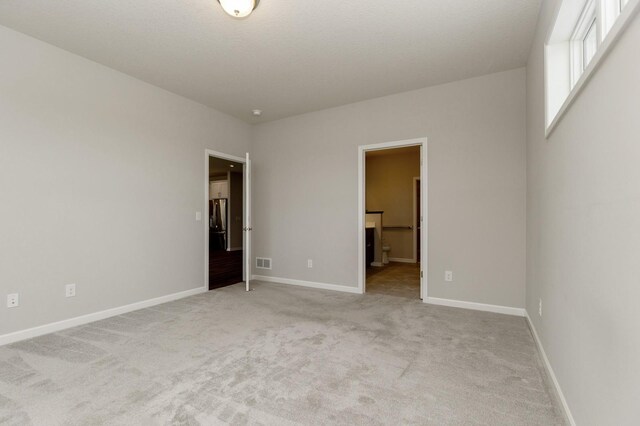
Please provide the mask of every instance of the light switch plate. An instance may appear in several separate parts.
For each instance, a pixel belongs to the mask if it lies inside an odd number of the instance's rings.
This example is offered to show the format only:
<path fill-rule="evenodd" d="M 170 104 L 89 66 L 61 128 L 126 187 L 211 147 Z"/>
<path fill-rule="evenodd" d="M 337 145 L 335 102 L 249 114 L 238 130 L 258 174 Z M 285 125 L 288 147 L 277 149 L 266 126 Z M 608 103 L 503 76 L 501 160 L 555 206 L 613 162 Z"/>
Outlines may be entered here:
<path fill-rule="evenodd" d="M 197 211 L 196 214 L 196 221 L 201 221 L 202 217 L 202 216 L 201 212 Z"/>

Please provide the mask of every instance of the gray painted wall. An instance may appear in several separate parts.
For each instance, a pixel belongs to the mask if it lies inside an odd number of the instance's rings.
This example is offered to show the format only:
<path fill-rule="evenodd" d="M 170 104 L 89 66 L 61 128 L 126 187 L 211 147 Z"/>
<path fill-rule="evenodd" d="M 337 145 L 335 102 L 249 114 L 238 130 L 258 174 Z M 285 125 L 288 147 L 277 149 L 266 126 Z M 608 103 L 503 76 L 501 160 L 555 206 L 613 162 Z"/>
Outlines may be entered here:
<path fill-rule="evenodd" d="M 195 211 L 201 211 L 206 221 L 205 190 L 205 147 L 241 156 L 249 148 L 250 126 L 223 114 L 6 28 L 0 27 L 0 223 L 2 227 L 0 241 L 0 334 L 6 333 L 202 286 L 204 278 L 204 222 L 195 222 Z M 21 306 L 7 309 L 4 298 L 11 292 L 20 292 Z M 64 298 L 64 284 L 77 283 L 77 297 Z"/>
<path fill-rule="evenodd" d="M 640 316 L 640 180 L 640 66 L 640 20 L 636 17 L 548 139 L 544 137 L 543 44 L 558 0 L 544 2 L 527 70 L 528 126 L 527 159 L 528 180 L 527 219 L 527 309 L 535 325 L 577 424 L 582 425 L 636 425 L 640 423 Z M 538 300 L 543 300 L 543 317 L 538 316 Z"/>
<path fill-rule="evenodd" d="M 253 244 L 255 256 L 273 257 L 273 271 L 258 271 L 264 275 L 357 287 L 357 231 L 358 146 L 428 136 L 429 234 L 429 296 L 516 307 L 525 306 L 525 211 L 526 207 L 525 156 L 525 69 L 519 69 L 463 81 L 404 93 L 294 117 L 255 126 L 252 150 L 254 170 Z M 454 271 L 454 283 L 444 283 L 444 272 L 447 268 Z M 307 259 L 314 259 L 314 269 L 307 269 Z"/>

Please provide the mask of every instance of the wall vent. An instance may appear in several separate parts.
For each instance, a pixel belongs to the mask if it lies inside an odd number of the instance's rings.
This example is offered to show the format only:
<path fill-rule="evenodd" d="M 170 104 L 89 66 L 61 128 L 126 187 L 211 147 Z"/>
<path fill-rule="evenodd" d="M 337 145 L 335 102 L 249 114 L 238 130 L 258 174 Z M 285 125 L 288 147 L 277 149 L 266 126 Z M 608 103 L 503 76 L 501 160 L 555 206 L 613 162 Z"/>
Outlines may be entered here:
<path fill-rule="evenodd" d="M 272 259 L 268 258 L 261 258 L 257 257 L 256 260 L 256 268 L 261 269 L 272 269 L 271 265 L 272 263 Z"/>

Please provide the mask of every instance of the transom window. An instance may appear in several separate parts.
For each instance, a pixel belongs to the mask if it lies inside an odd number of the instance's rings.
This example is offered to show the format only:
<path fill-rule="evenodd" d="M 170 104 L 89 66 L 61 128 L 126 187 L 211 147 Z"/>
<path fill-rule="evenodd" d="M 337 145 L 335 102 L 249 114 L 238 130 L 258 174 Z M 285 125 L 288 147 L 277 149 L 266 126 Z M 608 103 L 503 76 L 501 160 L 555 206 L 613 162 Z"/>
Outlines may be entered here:
<path fill-rule="evenodd" d="M 583 49 L 583 72 L 585 68 L 586 69 L 591 60 L 594 56 L 596 52 L 597 45 L 596 22 L 597 21 L 593 20 L 585 36 L 582 41 Z"/>
<path fill-rule="evenodd" d="M 571 88 L 573 88 L 595 55 L 598 44 L 598 22 L 596 8 L 596 0 L 588 0 L 582 10 L 578 18 L 570 40 L 570 47 Z"/>
<path fill-rule="evenodd" d="M 558 10 L 555 22 L 547 38 L 545 46 L 545 91 L 546 127 L 548 135 L 578 93 L 594 71 L 598 63 L 604 57 L 603 52 L 612 46 L 640 4 L 640 0 L 563 0 Z"/>

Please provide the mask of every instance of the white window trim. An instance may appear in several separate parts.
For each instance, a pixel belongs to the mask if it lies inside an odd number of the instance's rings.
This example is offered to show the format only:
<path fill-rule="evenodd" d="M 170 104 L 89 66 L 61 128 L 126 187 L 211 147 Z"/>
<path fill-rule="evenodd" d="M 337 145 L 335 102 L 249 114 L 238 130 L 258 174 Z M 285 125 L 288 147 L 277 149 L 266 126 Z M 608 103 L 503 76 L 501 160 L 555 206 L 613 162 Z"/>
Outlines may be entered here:
<path fill-rule="evenodd" d="M 602 21 L 602 27 L 603 35 L 606 37 L 611 28 L 615 23 L 621 12 L 624 7 L 622 0 L 611 0 L 603 2 L 600 9 L 600 13 Z"/>
<path fill-rule="evenodd" d="M 600 22 L 598 37 L 599 41 L 597 51 L 589 64 L 573 84 L 574 69 L 576 65 L 574 61 L 573 46 L 570 42 L 570 80 L 571 88 L 567 96 L 553 119 L 549 122 L 550 115 L 548 98 L 548 85 L 545 83 L 545 110 L 546 136 L 548 138 L 561 120 L 566 112 L 599 67 L 612 48 L 640 10 L 640 0 L 626 0 L 621 11 L 612 18 L 611 12 L 607 13 L 602 5 L 608 2 L 604 0 L 596 0 L 596 7 L 597 18 Z M 556 26 L 554 22 L 547 37 L 548 46 Z M 562 6 L 561 1 L 556 13 L 556 22 Z M 547 72 L 547 64 L 545 64 L 545 75 Z M 609 25 L 611 29 L 605 31 Z"/>
<path fill-rule="evenodd" d="M 595 17 L 591 20 L 591 23 L 582 39 L 582 53 L 583 59 L 582 57 L 583 64 L 582 62 L 583 71 L 587 67 L 588 63 L 586 58 L 587 54 L 587 46 L 588 38 L 593 30 L 596 37 L 596 49 L 597 51 L 598 40 L 597 36 L 598 28 L 597 21 Z"/>
<path fill-rule="evenodd" d="M 596 36 L 599 41 L 597 30 L 599 26 L 598 14 L 596 11 L 596 0 L 589 0 L 586 4 L 580 16 L 570 39 L 570 56 L 571 84 L 572 89 L 575 86 L 586 67 L 584 57 L 584 40 L 589 31 L 594 24 L 596 25 Z"/>

